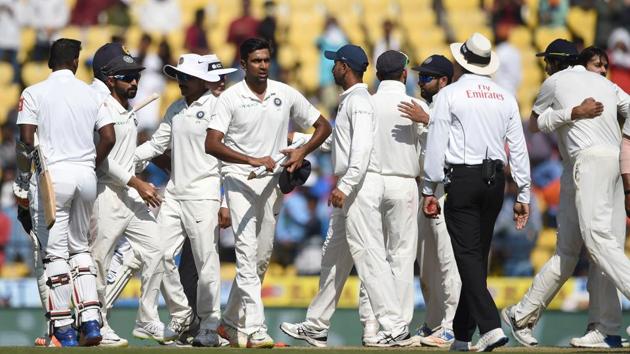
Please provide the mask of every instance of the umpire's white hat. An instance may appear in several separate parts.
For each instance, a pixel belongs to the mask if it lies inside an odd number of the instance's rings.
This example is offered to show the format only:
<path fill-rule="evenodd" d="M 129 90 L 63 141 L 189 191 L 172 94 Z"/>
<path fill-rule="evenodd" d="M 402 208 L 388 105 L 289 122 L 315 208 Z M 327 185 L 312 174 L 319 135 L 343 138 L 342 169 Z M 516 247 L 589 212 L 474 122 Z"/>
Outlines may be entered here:
<path fill-rule="evenodd" d="M 496 72 L 499 66 L 499 59 L 496 53 L 490 49 L 492 49 L 491 42 L 486 37 L 479 33 L 475 33 L 463 43 L 454 43 L 450 44 L 450 49 L 453 56 L 457 63 L 461 65 L 465 69 L 475 74 L 482 75 L 491 75 Z"/>
<path fill-rule="evenodd" d="M 226 75 L 238 70 L 235 68 L 225 68 L 222 64 L 217 55 L 213 54 L 208 55 L 204 55 L 202 58 L 207 61 L 208 65 L 208 71 L 216 75 Z"/>
<path fill-rule="evenodd" d="M 163 70 L 164 74 L 174 79 L 177 79 L 177 74 L 180 73 L 195 77 L 208 82 L 217 82 L 221 80 L 220 76 L 214 72 L 209 70 L 209 61 L 203 56 L 196 54 L 184 54 L 180 56 L 177 66 L 169 65 L 164 65 Z"/>

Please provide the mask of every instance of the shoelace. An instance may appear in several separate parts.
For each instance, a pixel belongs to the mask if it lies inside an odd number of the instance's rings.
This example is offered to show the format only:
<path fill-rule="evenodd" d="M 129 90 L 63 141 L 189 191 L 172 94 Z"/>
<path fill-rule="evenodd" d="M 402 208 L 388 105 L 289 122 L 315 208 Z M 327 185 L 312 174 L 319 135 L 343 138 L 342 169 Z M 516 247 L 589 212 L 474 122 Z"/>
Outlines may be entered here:
<path fill-rule="evenodd" d="M 162 323 L 154 321 L 155 322 L 150 322 L 147 324 L 146 324 L 144 328 L 151 333 L 158 334 L 163 334 L 160 332 L 163 332 L 164 328 Z"/>

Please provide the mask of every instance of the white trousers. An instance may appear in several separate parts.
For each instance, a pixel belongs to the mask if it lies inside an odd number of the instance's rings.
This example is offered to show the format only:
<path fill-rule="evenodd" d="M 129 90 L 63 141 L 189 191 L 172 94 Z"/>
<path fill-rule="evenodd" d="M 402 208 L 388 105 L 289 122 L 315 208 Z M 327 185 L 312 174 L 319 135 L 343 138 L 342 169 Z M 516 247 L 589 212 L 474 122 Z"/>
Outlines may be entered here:
<path fill-rule="evenodd" d="M 101 310 L 105 318 L 107 310 L 105 298 L 106 292 L 108 271 L 115 251 L 121 238 L 125 236 L 131 247 L 142 263 L 141 273 L 141 296 L 136 321 L 141 322 L 159 321 L 159 316 L 157 310 L 158 291 L 162 277 L 162 253 L 160 245 L 157 224 L 153 215 L 140 197 L 132 194 L 125 189 L 98 184 L 98 194 L 94 207 L 91 222 L 90 248 L 94 259 L 97 273 L 97 288 L 99 300 L 103 306 Z"/>
<path fill-rule="evenodd" d="M 417 250 L 417 260 L 419 268 L 419 276 L 426 309 L 425 322 L 430 329 L 440 326 L 452 330 L 453 322 L 459 300 L 462 285 L 454 255 L 453 249 L 444 218 L 443 212 L 435 219 L 426 218 L 421 210 L 418 215 L 419 231 L 419 240 Z M 439 200 L 441 210 L 444 211 L 444 204 L 445 196 L 443 185 L 439 184 L 436 195 Z"/>
<path fill-rule="evenodd" d="M 278 176 L 268 176 L 247 180 L 247 176 L 229 174 L 224 177 L 224 187 L 232 221 L 232 226 L 235 239 L 236 265 L 236 274 L 223 315 L 223 320 L 229 325 L 248 335 L 262 329 L 266 329 L 264 311 L 261 295 L 261 285 L 268 266 L 273 247 L 275 227 L 282 200 L 278 184 Z"/>
<path fill-rule="evenodd" d="M 379 174 L 368 172 L 362 182 L 346 199 L 343 209 L 333 208 L 328 233 L 324 245 L 319 287 L 319 291 L 308 308 L 305 323 L 308 328 L 316 330 L 327 330 L 330 326 L 330 320 L 337 304 L 344 285 L 354 264 L 369 299 L 371 308 L 382 329 L 387 332 L 394 332 L 407 326 L 398 298 L 398 291 L 391 266 L 387 259 L 382 229 L 381 205 L 384 191 L 383 179 Z"/>
<path fill-rule="evenodd" d="M 621 312 L 616 285 L 620 281 L 624 281 L 628 287 L 627 280 L 615 273 L 605 271 L 612 266 L 622 268 L 630 266 L 623 252 L 623 245 L 625 241 L 625 215 L 623 195 L 623 187 L 619 174 L 618 150 L 610 149 L 591 148 L 580 153 L 574 165 L 566 164 L 561 180 L 561 184 L 556 252 L 547 262 L 535 277 L 532 284 L 523 298 L 515 307 L 515 316 L 518 325 L 536 324 L 541 314 L 573 272 L 577 263 L 582 245 L 586 245 L 591 261 L 589 272 L 589 290 L 591 297 L 589 308 L 589 322 L 594 324 L 604 334 L 617 334 L 621 325 Z"/>
<path fill-rule="evenodd" d="M 201 328 L 216 330 L 220 320 L 220 267 L 218 251 L 218 212 L 221 203 L 217 200 L 175 200 L 171 198 L 164 201 L 160 210 L 158 218 L 161 236 L 161 242 L 166 246 L 165 257 L 165 274 L 163 286 L 171 296 L 164 298 L 172 306 L 177 307 L 187 302 L 175 262 L 175 256 L 180 253 L 186 237 L 190 239 L 194 263 L 198 272 L 197 299 L 197 312 L 201 320 Z"/>
<path fill-rule="evenodd" d="M 68 260 L 70 254 L 84 253 L 89 251 L 88 239 L 89 223 L 93 205 L 96 198 L 96 175 L 92 168 L 79 164 L 59 162 L 48 167 L 51 177 L 56 199 L 56 221 L 51 229 L 47 230 L 43 210 L 33 215 L 33 228 L 43 250 L 43 259 L 59 258 Z M 39 187 L 41 185 L 37 182 L 37 188 L 29 191 L 30 210 L 39 210 L 42 203 Z"/>
<path fill-rule="evenodd" d="M 418 193 L 418 188 L 415 178 L 392 176 L 383 176 L 384 192 L 381 208 L 384 238 L 387 260 L 391 267 L 400 304 L 403 318 L 407 325 L 411 322 L 414 310 L 414 265 L 418 240 L 418 224 L 417 219 L 419 202 Z M 367 293 L 363 286 L 360 293 L 359 310 L 360 318 L 362 323 L 376 319 L 370 305 Z"/>

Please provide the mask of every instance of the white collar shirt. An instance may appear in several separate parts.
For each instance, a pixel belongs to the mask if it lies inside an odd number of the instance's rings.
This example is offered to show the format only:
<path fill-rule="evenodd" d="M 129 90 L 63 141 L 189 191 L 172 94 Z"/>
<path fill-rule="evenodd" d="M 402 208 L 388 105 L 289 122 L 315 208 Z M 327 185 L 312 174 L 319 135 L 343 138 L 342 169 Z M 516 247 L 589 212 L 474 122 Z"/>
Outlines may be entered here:
<path fill-rule="evenodd" d="M 171 176 L 165 191 L 165 198 L 171 198 L 179 200 L 198 200 L 213 199 L 220 200 L 219 161 L 205 152 L 205 146 L 206 128 L 218 98 L 208 91 L 189 106 L 183 97 L 176 101 L 168 108 L 164 118 L 150 140 L 137 147 L 135 153 L 136 162 L 146 161 L 163 154 L 167 149 L 171 148 Z"/>
<path fill-rule="evenodd" d="M 517 201 L 529 204 L 530 194 L 530 165 L 518 106 L 515 98 L 511 94 L 487 77 L 471 74 L 464 74 L 459 80 L 443 88 L 435 98 L 435 104 L 429 125 L 424 168 L 424 194 L 433 195 L 438 182 L 444 181 L 444 168 L 448 165 L 479 165 L 486 158 L 508 162 L 505 148 L 506 142 L 510 153 L 509 161 L 513 178 L 519 189 Z"/>
<path fill-rule="evenodd" d="M 287 140 L 289 120 L 306 130 L 314 124 L 321 114 L 304 96 L 295 89 L 283 83 L 269 79 L 263 100 L 253 93 L 244 80 L 234 85 L 221 94 L 208 128 L 224 133 L 224 144 L 231 149 L 247 156 L 254 157 L 274 156 L 287 147 Z M 252 165 L 222 162 L 222 174 L 232 174 L 248 175 L 253 169 Z M 281 172 L 279 165 L 275 173 Z"/>
<path fill-rule="evenodd" d="M 95 131 L 112 122 L 111 118 L 99 116 L 98 111 L 102 103 L 102 96 L 96 94 L 87 84 L 76 78 L 70 70 L 60 70 L 51 73 L 47 79 L 25 89 L 22 94 L 19 102 L 17 124 L 26 124 L 37 125 L 37 130 L 41 151 L 49 166 L 57 163 L 68 162 L 85 165 L 94 168 L 96 152 L 93 136 Z"/>
<path fill-rule="evenodd" d="M 382 171 L 376 139 L 376 132 L 378 128 L 378 124 L 374 114 L 374 107 L 371 96 L 367 89 L 367 84 L 359 83 L 349 88 L 341 94 L 341 99 L 335 121 L 335 127 L 332 134 L 332 162 L 335 176 L 340 177 L 337 186 L 346 196 L 352 193 L 360 183 L 368 171 L 378 173 Z"/>
<path fill-rule="evenodd" d="M 566 149 L 569 158 L 574 159 L 581 150 L 594 146 L 608 145 L 619 148 L 621 141 L 621 134 L 617 120 L 617 109 L 623 110 L 624 104 L 619 101 L 619 95 L 614 85 L 604 77 L 598 74 L 588 71 L 580 64 L 555 73 L 546 79 L 541 88 L 534 104 L 533 111 L 540 116 L 549 108 L 556 110 L 564 110 L 580 105 L 585 98 L 592 97 L 604 105 L 604 110 L 601 116 L 594 119 L 584 119 L 567 122 L 556 129 L 560 140 Z M 626 99 L 625 104 L 626 115 L 628 108 Z"/>
<path fill-rule="evenodd" d="M 414 101 L 420 105 L 424 111 L 428 111 L 427 105 L 423 102 L 407 95 L 405 86 L 402 82 L 393 80 L 385 80 L 380 82 L 377 92 L 372 97 L 374 108 L 374 113 L 378 126 L 376 133 L 377 145 L 381 153 L 381 160 L 382 174 L 395 176 L 415 178 L 419 176 L 420 170 L 418 159 L 420 152 L 420 144 L 417 125 L 421 125 L 401 116 L 398 106 L 401 101 L 408 102 Z"/>

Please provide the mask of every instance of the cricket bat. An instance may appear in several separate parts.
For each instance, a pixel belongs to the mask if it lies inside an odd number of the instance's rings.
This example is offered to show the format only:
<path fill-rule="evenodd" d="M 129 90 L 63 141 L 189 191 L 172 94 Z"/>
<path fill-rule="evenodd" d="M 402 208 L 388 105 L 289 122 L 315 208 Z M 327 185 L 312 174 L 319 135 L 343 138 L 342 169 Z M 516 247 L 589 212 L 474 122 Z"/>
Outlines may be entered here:
<path fill-rule="evenodd" d="M 134 113 L 141 109 L 152 102 L 159 98 L 159 94 L 158 94 L 154 92 L 149 96 L 145 98 L 141 101 L 139 102 L 132 108 L 131 113 Z"/>
<path fill-rule="evenodd" d="M 50 173 L 47 167 L 45 156 L 43 156 L 41 147 L 36 132 L 34 141 L 35 145 L 35 151 L 33 160 L 35 165 L 35 171 L 39 178 L 38 180 L 40 193 L 44 211 L 45 221 L 48 230 L 54 225 L 56 218 L 56 200 L 52 181 Z"/>
<path fill-rule="evenodd" d="M 266 166 L 259 166 L 249 173 L 248 180 L 254 179 L 259 176 L 266 171 Z M 299 138 L 295 139 L 291 145 L 286 148 L 288 149 L 295 149 L 305 144 L 306 143 L 306 139 L 300 136 Z M 287 157 L 286 155 L 280 153 L 274 156 L 273 155 L 273 159 L 276 164 L 284 163 Z"/>

